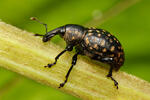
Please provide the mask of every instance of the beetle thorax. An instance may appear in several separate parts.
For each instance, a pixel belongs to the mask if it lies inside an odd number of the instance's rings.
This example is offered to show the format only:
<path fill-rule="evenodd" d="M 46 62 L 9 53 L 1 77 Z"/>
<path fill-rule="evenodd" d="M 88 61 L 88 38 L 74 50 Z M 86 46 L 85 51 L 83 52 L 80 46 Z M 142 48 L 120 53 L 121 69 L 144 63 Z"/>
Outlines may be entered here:
<path fill-rule="evenodd" d="M 84 37 L 84 29 L 82 27 L 76 26 L 72 25 L 74 26 L 68 26 L 70 27 L 66 26 L 66 30 L 64 36 L 63 37 L 67 44 L 71 44 L 75 45 L 81 42 Z"/>

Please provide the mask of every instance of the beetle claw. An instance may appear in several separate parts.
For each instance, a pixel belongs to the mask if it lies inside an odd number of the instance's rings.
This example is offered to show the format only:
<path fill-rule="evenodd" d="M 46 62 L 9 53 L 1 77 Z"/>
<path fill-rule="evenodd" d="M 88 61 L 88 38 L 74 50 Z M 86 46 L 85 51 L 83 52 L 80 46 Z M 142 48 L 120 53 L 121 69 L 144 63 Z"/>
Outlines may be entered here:
<path fill-rule="evenodd" d="M 59 87 L 57 88 L 59 88 L 63 87 L 65 83 L 61 83 Z"/>
<path fill-rule="evenodd" d="M 53 64 L 46 64 L 48 65 L 43 67 L 47 68 L 45 67 L 51 68 L 52 65 L 55 65 Z"/>

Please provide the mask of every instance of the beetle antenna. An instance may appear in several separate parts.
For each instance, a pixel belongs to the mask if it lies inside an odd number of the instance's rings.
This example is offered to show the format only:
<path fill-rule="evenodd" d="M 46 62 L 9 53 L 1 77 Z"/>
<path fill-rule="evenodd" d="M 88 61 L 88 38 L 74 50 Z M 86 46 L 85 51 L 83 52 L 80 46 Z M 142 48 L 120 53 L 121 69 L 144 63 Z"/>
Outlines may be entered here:
<path fill-rule="evenodd" d="M 32 17 L 29 19 L 34 20 L 41 24 L 45 26 L 46 30 L 46 34 L 47 32 L 47 24 L 44 23 L 39 20 L 35 17 Z"/>

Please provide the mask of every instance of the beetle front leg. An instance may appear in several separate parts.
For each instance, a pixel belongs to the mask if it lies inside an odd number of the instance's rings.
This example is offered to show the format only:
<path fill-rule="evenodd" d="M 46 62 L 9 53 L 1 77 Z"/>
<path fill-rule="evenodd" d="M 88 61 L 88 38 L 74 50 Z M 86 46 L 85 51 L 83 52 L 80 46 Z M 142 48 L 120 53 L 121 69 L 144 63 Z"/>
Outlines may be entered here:
<path fill-rule="evenodd" d="M 114 59 L 112 58 L 102 58 L 102 61 L 105 62 L 110 63 L 111 66 L 110 67 L 109 72 L 107 76 L 108 77 L 110 77 L 113 82 L 114 80 L 114 84 L 118 90 L 118 82 L 112 77 L 112 73 L 113 69 L 114 68 L 112 64 L 111 64 Z"/>
<path fill-rule="evenodd" d="M 73 47 L 73 46 L 68 45 L 64 50 L 55 57 L 55 62 L 51 64 L 49 64 L 46 66 L 43 67 L 49 67 L 49 68 L 56 64 L 58 59 L 59 59 L 59 57 L 67 51 L 72 51 Z"/>
<path fill-rule="evenodd" d="M 34 34 L 34 36 L 43 36 L 45 35 L 38 34 Z"/>

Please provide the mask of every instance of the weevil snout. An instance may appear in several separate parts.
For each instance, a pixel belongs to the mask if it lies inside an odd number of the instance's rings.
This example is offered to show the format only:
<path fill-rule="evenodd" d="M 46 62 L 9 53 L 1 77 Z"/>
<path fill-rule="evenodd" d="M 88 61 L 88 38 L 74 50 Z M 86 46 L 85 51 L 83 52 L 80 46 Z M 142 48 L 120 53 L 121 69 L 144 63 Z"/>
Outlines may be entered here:
<path fill-rule="evenodd" d="M 45 42 L 46 42 L 51 39 L 47 36 L 43 36 L 43 37 L 42 41 Z"/>
<path fill-rule="evenodd" d="M 54 35 L 55 34 L 45 34 L 43 37 L 42 41 L 45 42 L 49 41 Z"/>

